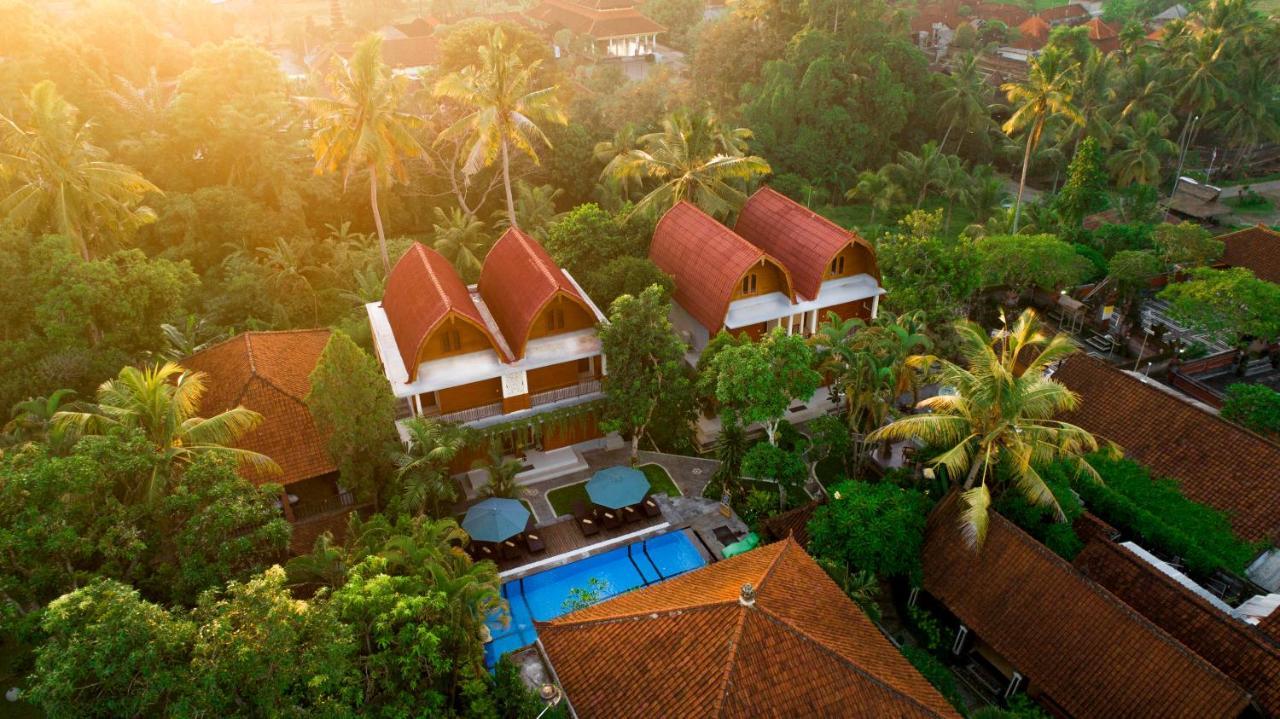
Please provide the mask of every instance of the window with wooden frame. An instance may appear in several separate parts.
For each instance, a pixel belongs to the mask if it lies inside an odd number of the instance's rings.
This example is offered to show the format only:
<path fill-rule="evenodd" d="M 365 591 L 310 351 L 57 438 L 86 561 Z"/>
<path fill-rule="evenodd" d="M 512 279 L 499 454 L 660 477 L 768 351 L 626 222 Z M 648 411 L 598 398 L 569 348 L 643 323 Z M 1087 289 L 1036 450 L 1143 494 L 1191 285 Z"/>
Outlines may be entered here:
<path fill-rule="evenodd" d="M 744 276 L 742 280 L 741 293 L 747 295 L 755 293 L 757 289 L 757 275 L 753 272 Z"/>
<path fill-rule="evenodd" d="M 457 330 L 445 330 L 442 335 L 443 352 L 447 353 L 459 351 L 461 348 L 460 335 Z"/>
<path fill-rule="evenodd" d="M 830 267 L 830 274 L 837 275 L 843 273 L 845 268 L 845 258 L 842 254 L 832 259 Z"/>
<path fill-rule="evenodd" d="M 565 316 L 563 308 L 550 308 L 548 312 L 547 319 L 548 329 L 552 331 L 565 328 Z"/>

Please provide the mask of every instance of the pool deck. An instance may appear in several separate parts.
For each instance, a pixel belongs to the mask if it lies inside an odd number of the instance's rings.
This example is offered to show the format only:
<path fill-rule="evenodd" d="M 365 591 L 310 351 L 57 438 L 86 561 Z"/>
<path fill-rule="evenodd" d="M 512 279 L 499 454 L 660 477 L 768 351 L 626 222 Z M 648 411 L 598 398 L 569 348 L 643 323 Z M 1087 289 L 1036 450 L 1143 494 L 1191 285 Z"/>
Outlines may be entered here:
<path fill-rule="evenodd" d="M 614 529 L 601 529 L 596 535 L 584 536 L 573 520 L 560 521 L 550 525 L 539 527 L 537 531 L 547 548 L 545 552 L 532 555 L 525 553 L 519 559 L 498 561 L 497 566 L 504 580 L 512 579 L 532 571 L 539 571 L 583 558 L 592 554 L 617 545 L 620 538 L 634 536 L 638 539 L 670 526 L 662 517 L 643 518 Z M 583 551 L 589 548 L 596 551 Z"/>

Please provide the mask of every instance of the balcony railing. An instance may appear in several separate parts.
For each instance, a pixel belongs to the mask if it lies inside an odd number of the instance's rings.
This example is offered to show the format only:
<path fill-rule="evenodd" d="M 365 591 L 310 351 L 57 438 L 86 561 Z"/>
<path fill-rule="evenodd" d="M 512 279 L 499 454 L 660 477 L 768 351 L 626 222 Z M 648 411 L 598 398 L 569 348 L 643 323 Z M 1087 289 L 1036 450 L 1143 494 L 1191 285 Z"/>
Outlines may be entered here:
<path fill-rule="evenodd" d="M 482 419 L 503 414 L 503 406 L 501 402 L 497 402 L 457 411 L 440 414 L 423 413 L 425 416 L 429 416 L 439 420 L 464 424 Z"/>
<path fill-rule="evenodd" d="M 534 394 L 530 398 L 531 407 L 535 407 L 600 392 L 601 386 L 600 381 L 593 379 L 570 386 Z"/>

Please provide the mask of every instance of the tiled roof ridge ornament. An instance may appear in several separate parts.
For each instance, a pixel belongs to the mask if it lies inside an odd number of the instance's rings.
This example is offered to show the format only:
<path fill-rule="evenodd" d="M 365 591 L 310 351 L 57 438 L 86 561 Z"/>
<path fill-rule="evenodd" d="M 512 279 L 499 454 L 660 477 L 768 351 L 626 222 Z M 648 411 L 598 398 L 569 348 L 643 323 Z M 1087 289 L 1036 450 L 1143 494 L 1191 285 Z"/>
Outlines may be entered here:
<path fill-rule="evenodd" d="M 740 604 L 745 607 L 753 607 L 756 599 L 756 588 L 749 582 L 742 585 L 739 601 Z"/>

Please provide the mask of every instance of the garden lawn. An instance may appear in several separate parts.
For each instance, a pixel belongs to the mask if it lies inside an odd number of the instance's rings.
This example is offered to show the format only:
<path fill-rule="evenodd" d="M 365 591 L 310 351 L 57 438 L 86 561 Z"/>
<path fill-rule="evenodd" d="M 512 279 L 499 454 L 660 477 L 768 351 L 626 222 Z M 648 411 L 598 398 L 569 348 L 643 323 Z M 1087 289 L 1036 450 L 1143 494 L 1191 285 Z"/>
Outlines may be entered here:
<path fill-rule="evenodd" d="M 557 516 L 572 514 L 574 502 L 580 500 L 589 507 L 591 502 L 586 490 L 586 481 L 551 490 L 547 494 L 547 498 Z M 650 483 L 652 493 L 657 494 L 661 493 L 673 497 L 681 496 L 681 492 L 664 468 L 656 464 L 647 464 L 638 467 L 646 476 Z"/>
<path fill-rule="evenodd" d="M 1244 214 L 1268 214 L 1276 209 L 1274 203 L 1270 198 L 1259 194 L 1257 202 L 1245 203 L 1243 198 L 1238 196 L 1228 198 L 1223 201 L 1226 205 L 1234 209 L 1237 213 Z"/>

